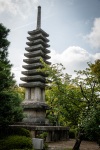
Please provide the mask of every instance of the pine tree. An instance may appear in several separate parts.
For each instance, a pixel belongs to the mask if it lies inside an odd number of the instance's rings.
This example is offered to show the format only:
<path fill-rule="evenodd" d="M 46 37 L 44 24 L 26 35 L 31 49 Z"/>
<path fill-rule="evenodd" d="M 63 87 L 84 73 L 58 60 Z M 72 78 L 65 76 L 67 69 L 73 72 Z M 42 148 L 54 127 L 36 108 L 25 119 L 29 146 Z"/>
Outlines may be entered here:
<path fill-rule="evenodd" d="M 12 86 L 14 86 L 15 82 L 13 79 L 14 77 L 12 73 L 11 75 L 11 70 L 12 64 L 10 64 L 10 61 L 8 59 L 8 47 L 10 43 L 7 39 L 8 34 L 10 30 L 5 28 L 1 23 L 0 25 L 0 91 L 2 91 L 2 90 L 10 88 Z"/>
<path fill-rule="evenodd" d="M 14 87 L 16 86 L 15 82 L 16 83 L 14 79 L 14 75 L 11 73 L 11 69 L 12 65 L 8 59 L 8 48 L 10 44 L 10 43 L 7 39 L 8 34 L 10 30 L 3 26 L 3 24 L 0 24 L 0 125 L 8 125 L 17 121 L 20 121 L 22 118 L 22 110 L 20 106 L 21 101 L 20 96 L 15 90 Z"/>

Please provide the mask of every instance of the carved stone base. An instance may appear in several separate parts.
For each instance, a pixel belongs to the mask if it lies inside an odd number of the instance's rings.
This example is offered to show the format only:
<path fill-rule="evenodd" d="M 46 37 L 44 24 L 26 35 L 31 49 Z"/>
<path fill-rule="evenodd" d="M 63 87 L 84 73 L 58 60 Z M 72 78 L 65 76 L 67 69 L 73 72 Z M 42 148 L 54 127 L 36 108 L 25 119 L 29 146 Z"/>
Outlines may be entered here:
<path fill-rule="evenodd" d="M 45 119 L 46 115 L 45 117 L 46 111 L 49 107 L 48 106 L 48 105 L 42 102 L 43 103 L 39 102 L 28 101 L 24 101 L 22 104 L 22 105 L 24 112 L 24 118 L 22 122 L 26 124 L 41 125 L 45 125 L 45 121 L 46 123 Z"/>

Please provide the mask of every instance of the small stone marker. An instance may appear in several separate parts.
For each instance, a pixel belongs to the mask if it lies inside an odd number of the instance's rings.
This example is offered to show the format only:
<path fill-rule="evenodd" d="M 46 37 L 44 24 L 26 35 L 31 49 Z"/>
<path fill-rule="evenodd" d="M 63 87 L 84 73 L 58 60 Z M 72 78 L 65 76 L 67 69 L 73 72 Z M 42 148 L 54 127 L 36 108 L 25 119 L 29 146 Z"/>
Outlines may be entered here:
<path fill-rule="evenodd" d="M 33 146 L 35 150 L 42 150 L 43 149 L 44 141 L 43 139 L 36 138 L 32 138 L 32 140 Z"/>

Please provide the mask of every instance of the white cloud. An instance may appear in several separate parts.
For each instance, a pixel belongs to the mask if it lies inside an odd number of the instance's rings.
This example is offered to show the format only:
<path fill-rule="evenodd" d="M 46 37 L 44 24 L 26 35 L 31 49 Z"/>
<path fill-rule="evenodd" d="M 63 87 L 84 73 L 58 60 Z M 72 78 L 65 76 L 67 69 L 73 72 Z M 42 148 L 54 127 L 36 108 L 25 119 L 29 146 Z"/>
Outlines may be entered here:
<path fill-rule="evenodd" d="M 15 16 L 18 15 L 24 18 L 25 18 L 29 15 L 33 8 L 37 8 L 37 7 L 39 0 L 13 0 L 15 1 L 11 0 L 9 0 L 3 1 L 5 0 L 0 0 L 0 13 L 9 13 Z"/>
<path fill-rule="evenodd" d="M 52 50 L 51 51 L 51 55 L 50 53 L 51 58 L 51 62 L 54 63 L 62 63 L 66 69 L 66 72 L 71 75 L 74 75 L 74 70 L 82 70 L 86 68 L 87 66 L 87 62 L 93 62 L 97 59 L 100 58 L 100 53 L 92 54 L 89 53 L 89 52 L 82 48 L 77 46 L 71 46 L 73 47 L 69 47 L 61 53 L 57 53 L 56 51 Z"/>
<path fill-rule="evenodd" d="M 86 38 L 91 45 L 92 47 L 96 48 L 100 48 L 100 18 L 96 18 L 94 21 L 93 27 L 92 28 L 90 34 L 87 35 Z"/>

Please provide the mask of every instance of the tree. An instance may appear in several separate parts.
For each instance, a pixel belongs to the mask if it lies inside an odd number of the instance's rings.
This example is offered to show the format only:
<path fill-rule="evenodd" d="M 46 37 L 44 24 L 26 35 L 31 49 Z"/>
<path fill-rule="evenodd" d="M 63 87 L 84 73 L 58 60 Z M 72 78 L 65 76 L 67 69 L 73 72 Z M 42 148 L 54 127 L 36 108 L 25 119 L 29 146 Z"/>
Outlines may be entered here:
<path fill-rule="evenodd" d="M 51 109 L 47 111 L 47 116 L 51 124 L 56 125 L 64 125 L 76 126 L 78 123 L 79 112 L 81 111 L 81 106 L 80 101 L 81 97 L 80 99 L 79 87 L 76 88 L 72 83 L 71 76 L 66 73 L 65 75 L 64 72 L 64 68 L 62 64 L 54 64 L 50 66 L 49 66 L 44 63 L 44 68 L 41 70 L 47 73 L 49 75 L 47 79 L 47 82 L 50 81 L 46 89 L 46 101 L 50 108 Z"/>
<path fill-rule="evenodd" d="M 75 71 L 77 72 L 77 76 L 75 80 L 74 78 L 74 83 L 76 83 L 76 85 L 79 85 L 82 96 L 81 101 L 82 99 L 83 106 L 82 110 L 80 114 L 79 121 L 79 127 L 80 133 L 76 140 L 76 142 L 73 148 L 73 150 L 78 150 L 83 137 L 83 131 L 86 138 L 90 140 L 96 140 L 96 141 L 100 140 L 100 106 L 100 83 L 99 85 L 100 81 L 99 79 L 100 75 L 99 73 L 100 73 L 99 69 L 100 67 L 98 64 L 99 61 L 95 61 L 95 64 L 92 64 L 88 63 L 88 68 L 82 71 Z M 82 133 L 81 130 L 82 129 Z"/>
<path fill-rule="evenodd" d="M 66 74 L 63 73 L 64 69 L 63 65 L 61 64 L 54 64 L 50 66 L 44 64 L 44 68 L 41 70 L 48 74 L 49 79 L 47 79 L 47 81 L 51 80 L 50 81 L 46 89 L 46 100 L 51 109 L 47 111 L 47 115 L 51 122 L 55 125 L 70 125 L 70 127 L 79 128 L 79 130 L 84 131 L 85 135 L 88 139 L 93 139 L 93 137 L 98 137 L 98 135 L 100 128 L 99 123 L 100 125 L 100 110 L 99 112 L 100 106 L 100 95 L 99 97 L 100 91 L 100 85 L 98 81 L 98 77 L 93 71 L 91 67 L 91 65 L 95 66 L 95 64 L 92 64 L 88 63 L 88 67 L 84 70 L 82 70 L 76 71 L 77 75 L 73 80 L 70 75 Z M 81 133 L 80 133 L 78 138 L 82 138 Z M 80 143 L 82 142 L 79 139 Z M 91 136 L 90 138 L 90 134 L 91 132 Z M 92 127 L 92 130 L 88 130 L 91 129 Z"/>
<path fill-rule="evenodd" d="M 0 91 L 1 91 L 6 88 L 6 89 L 13 86 L 15 82 L 13 79 L 14 75 L 13 77 L 13 74 L 11 74 L 11 70 L 12 64 L 10 64 L 10 61 L 8 59 L 8 48 L 10 43 L 7 39 L 8 34 L 10 30 L 5 28 L 1 23 L 0 25 Z"/>
<path fill-rule="evenodd" d="M 98 82 L 100 83 L 100 59 L 97 59 L 93 65 L 92 63 L 88 65 L 90 66 L 90 67 L 93 74 L 98 78 Z"/>
<path fill-rule="evenodd" d="M 8 125 L 15 122 L 15 121 L 19 121 L 21 120 L 23 115 L 22 114 L 22 108 L 20 107 L 21 99 L 18 93 L 15 91 L 16 83 L 14 79 L 14 75 L 11 73 L 11 69 L 12 65 L 8 59 L 8 48 L 10 43 L 7 39 L 8 34 L 10 30 L 3 26 L 3 24 L 0 24 L 0 125 Z"/>
<path fill-rule="evenodd" d="M 82 99 L 83 106 L 82 110 L 80 114 L 79 121 L 79 127 L 80 131 L 84 132 L 85 138 L 89 139 L 90 140 L 96 140 L 100 139 L 100 114 L 100 98 L 99 93 L 100 95 L 100 90 L 99 77 L 97 73 L 100 71 L 98 71 L 99 67 L 98 63 L 94 64 L 92 64 L 88 63 L 88 68 L 87 68 L 84 70 L 76 71 L 77 73 L 77 77 L 73 80 L 76 85 L 80 87 L 80 89 L 82 96 L 81 101 Z M 80 133 L 81 136 L 78 137 L 78 139 L 76 139 L 76 142 L 73 148 L 73 150 L 78 150 L 81 142 L 83 135 L 84 134 Z M 97 68 L 96 69 L 97 72 L 94 71 L 96 65 Z"/>
<path fill-rule="evenodd" d="M 88 114 L 91 110 L 92 109 L 97 109 L 100 104 L 100 96 L 99 98 L 100 90 L 100 85 L 98 81 L 97 75 L 93 73 L 93 71 L 91 69 L 91 65 L 95 66 L 93 65 L 95 64 L 92 64 L 88 63 L 88 68 L 84 69 L 86 70 L 81 71 L 77 71 L 77 76 L 74 80 L 74 83 L 77 84 L 75 85 L 80 87 L 80 89 L 82 96 L 81 101 L 82 101 L 84 105 L 82 113 L 84 114 L 81 114 L 85 117 L 89 115 Z"/>

